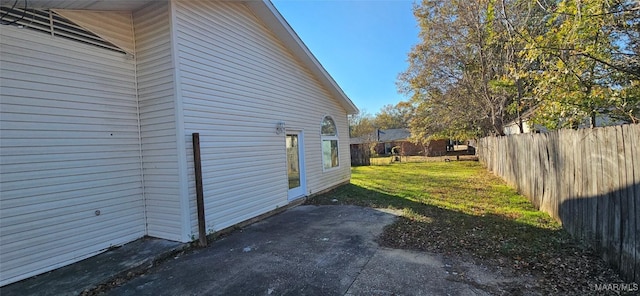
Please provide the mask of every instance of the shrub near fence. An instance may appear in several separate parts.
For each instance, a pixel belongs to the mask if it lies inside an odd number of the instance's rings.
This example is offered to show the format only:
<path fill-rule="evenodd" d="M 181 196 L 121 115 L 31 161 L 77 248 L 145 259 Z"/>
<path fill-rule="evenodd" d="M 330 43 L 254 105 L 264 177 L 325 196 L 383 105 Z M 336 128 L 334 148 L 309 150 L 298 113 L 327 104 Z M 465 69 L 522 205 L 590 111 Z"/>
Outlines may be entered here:
<path fill-rule="evenodd" d="M 636 282 L 640 281 L 640 124 L 589 129 L 563 130 L 539 134 L 522 134 L 505 137 L 489 137 L 479 140 L 477 152 L 480 160 L 488 169 L 504 179 L 532 201 L 534 205 L 560 221 L 565 229 L 575 237 L 589 244 L 628 281 Z"/>

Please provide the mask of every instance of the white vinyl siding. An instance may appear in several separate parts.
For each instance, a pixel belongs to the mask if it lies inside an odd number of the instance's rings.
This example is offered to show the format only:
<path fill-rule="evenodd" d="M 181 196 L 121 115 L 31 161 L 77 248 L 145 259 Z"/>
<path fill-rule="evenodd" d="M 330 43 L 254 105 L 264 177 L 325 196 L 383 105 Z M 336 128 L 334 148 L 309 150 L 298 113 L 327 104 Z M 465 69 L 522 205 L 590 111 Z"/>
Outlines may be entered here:
<path fill-rule="evenodd" d="M 288 187 L 286 165 L 285 136 L 276 134 L 276 122 L 285 121 L 287 127 L 304 131 L 305 159 L 309 194 L 349 180 L 349 165 L 323 173 L 320 137 L 320 124 L 325 114 L 331 114 L 339 128 L 340 142 L 340 163 L 349 163 L 347 130 L 346 112 L 313 76 L 243 3 L 228 2 L 176 1 L 178 59 L 186 134 L 200 133 L 207 231 L 219 230 L 286 204 Z M 192 230 L 196 234 L 195 191 L 194 187 L 190 136 L 187 141 Z"/>
<path fill-rule="evenodd" d="M 182 231 L 181 196 L 180 192 L 175 111 L 175 84 L 169 18 L 169 5 L 165 2 L 156 2 L 133 13 L 137 52 L 136 56 L 140 107 L 141 131 L 147 226 L 148 235 L 156 237 L 179 241 L 185 241 Z"/>
<path fill-rule="evenodd" d="M 110 247 L 128 242 L 144 236 L 145 231 L 135 78 L 135 62 L 123 54 L 25 29 L 3 26 L 0 30 L 0 130 L 0 226 L 0 286 L 86 258 Z M 130 20 L 118 29 L 131 32 Z"/>

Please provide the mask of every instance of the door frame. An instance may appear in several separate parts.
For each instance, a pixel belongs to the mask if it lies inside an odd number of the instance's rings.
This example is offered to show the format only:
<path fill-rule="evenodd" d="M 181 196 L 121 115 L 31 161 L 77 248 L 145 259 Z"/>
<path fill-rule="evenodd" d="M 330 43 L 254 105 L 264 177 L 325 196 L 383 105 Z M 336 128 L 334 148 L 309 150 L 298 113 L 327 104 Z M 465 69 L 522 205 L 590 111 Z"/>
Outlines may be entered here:
<path fill-rule="evenodd" d="M 291 201 L 302 197 L 306 195 L 307 186 L 306 177 L 306 173 L 304 141 L 304 132 L 301 130 L 291 130 L 287 129 L 285 135 L 285 139 L 287 135 L 297 135 L 298 139 L 298 160 L 300 176 L 300 186 L 292 189 L 287 189 L 287 197 L 289 201 Z M 285 144 L 285 155 L 286 153 L 286 142 Z M 286 167 L 288 167 L 288 162 L 287 164 L 285 159 Z M 288 179 L 288 173 L 287 175 L 287 181 Z"/>

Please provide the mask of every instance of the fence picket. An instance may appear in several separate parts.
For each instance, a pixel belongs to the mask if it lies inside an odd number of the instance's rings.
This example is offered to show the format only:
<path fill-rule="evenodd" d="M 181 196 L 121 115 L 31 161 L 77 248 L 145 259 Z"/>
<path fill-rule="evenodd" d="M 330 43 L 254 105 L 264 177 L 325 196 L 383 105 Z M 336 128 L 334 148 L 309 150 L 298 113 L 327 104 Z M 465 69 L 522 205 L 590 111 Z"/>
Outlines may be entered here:
<path fill-rule="evenodd" d="M 632 198 L 634 205 L 635 238 L 634 245 L 635 243 L 634 254 L 634 264 L 635 282 L 640 281 L 640 125 L 629 126 L 630 131 L 629 136 L 631 144 L 628 146 L 632 152 L 633 174 L 633 188 L 634 194 Z"/>

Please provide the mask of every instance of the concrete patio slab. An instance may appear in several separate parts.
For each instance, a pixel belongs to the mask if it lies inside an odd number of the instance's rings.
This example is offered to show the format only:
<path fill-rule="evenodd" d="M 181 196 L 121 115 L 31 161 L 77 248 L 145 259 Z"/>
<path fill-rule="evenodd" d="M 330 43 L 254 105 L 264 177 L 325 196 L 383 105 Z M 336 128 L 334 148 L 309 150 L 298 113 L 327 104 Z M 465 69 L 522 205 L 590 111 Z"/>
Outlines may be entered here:
<path fill-rule="evenodd" d="M 384 228 L 395 220 L 396 215 L 375 209 L 352 206 L 299 206 L 245 228 L 213 243 L 208 247 L 167 261 L 153 268 L 145 274 L 109 291 L 107 295 L 484 295 L 501 294 L 500 284 L 516 279 L 504 279 L 482 268 L 429 253 L 390 249 L 381 247 L 375 241 Z"/>

